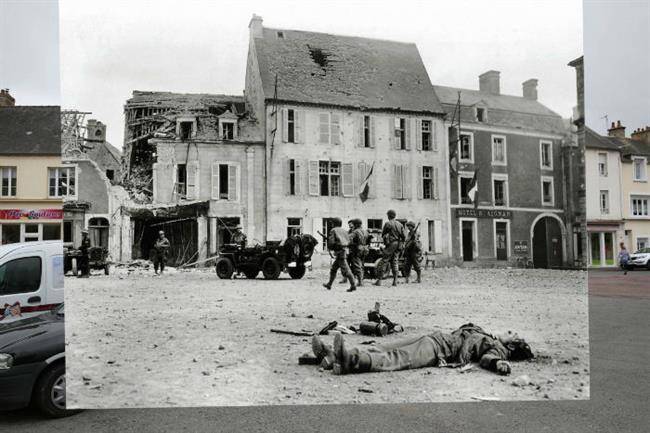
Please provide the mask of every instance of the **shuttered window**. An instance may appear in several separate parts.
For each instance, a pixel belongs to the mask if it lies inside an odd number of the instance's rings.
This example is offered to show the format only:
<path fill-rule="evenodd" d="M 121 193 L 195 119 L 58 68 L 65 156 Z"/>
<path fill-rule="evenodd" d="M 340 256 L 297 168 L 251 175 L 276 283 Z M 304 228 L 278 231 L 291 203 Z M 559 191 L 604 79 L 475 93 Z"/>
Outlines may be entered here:
<path fill-rule="evenodd" d="M 398 199 L 406 199 L 410 198 L 410 178 L 409 169 L 408 165 L 404 164 L 394 164 L 393 167 L 392 183 L 393 191 L 393 198 Z"/>
<path fill-rule="evenodd" d="M 236 164 L 225 162 L 214 162 L 212 166 L 212 190 L 211 199 L 218 200 L 239 201 L 240 180 L 239 166 Z"/>

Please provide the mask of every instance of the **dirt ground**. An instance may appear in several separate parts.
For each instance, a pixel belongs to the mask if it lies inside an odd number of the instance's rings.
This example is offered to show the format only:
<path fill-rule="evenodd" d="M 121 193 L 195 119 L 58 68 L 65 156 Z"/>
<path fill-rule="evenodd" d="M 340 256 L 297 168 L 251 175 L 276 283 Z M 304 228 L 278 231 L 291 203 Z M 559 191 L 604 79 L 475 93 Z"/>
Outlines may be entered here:
<path fill-rule="evenodd" d="M 336 284 L 331 292 L 321 287 L 326 270 L 309 271 L 303 280 L 218 280 L 213 270 L 170 271 L 166 275 L 154 278 L 152 270 L 116 268 L 109 277 L 95 273 L 90 279 L 66 278 L 67 399 L 69 407 L 100 408 L 284 404 L 436 402 L 490 400 L 589 399 L 588 314 L 586 272 L 513 269 L 440 269 L 425 271 L 423 284 L 400 284 L 397 288 L 365 286 L 355 293 L 345 293 L 346 286 Z M 345 340 L 352 345 L 374 340 L 379 343 L 430 332 L 434 327 L 448 332 L 470 321 L 497 335 L 511 330 L 526 338 L 538 359 L 514 364 L 512 376 L 499 376 L 475 366 L 467 372 L 448 368 L 431 368 L 398 372 L 337 376 L 313 366 L 298 366 L 298 356 L 310 352 L 310 338 L 270 333 L 271 328 L 317 331 L 333 319 L 344 325 L 358 325 L 377 301 L 382 303 L 382 313 L 404 326 L 405 332 L 381 338 L 350 334 Z M 524 374 L 529 385 L 516 386 L 513 381 Z"/>

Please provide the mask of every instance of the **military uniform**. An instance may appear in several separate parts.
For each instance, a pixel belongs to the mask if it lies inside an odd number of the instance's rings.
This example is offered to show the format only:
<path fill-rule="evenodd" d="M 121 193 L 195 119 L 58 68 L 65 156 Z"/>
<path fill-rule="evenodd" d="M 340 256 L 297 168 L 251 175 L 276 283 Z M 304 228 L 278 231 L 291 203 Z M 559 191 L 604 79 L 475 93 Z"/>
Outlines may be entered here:
<path fill-rule="evenodd" d="M 160 236 L 156 241 L 154 245 L 154 269 L 157 274 L 159 268 L 161 273 L 163 272 L 166 264 L 168 250 L 170 247 L 170 242 L 164 235 L 161 239 Z"/>
<path fill-rule="evenodd" d="M 357 279 L 358 285 L 362 285 L 364 273 L 364 259 L 367 252 L 368 233 L 361 227 L 361 223 L 360 220 L 350 234 L 349 260 L 348 258 L 352 273 Z"/>
<path fill-rule="evenodd" d="M 348 232 L 340 226 L 330 229 L 327 242 L 328 248 L 333 255 L 334 261 L 331 266 L 329 282 L 323 285 L 329 290 L 336 277 L 337 271 L 341 268 L 341 272 L 346 279 L 350 282 L 350 287 L 347 291 L 352 291 L 356 290 L 356 285 L 354 277 L 347 262 L 349 250 L 348 250 L 350 241 Z"/>
<path fill-rule="evenodd" d="M 91 246 L 90 240 L 88 236 L 83 236 L 79 250 L 80 250 L 81 254 L 80 258 L 79 263 L 80 276 L 85 278 L 89 277 L 90 273 L 89 263 L 90 259 L 89 254 L 89 250 Z"/>
<path fill-rule="evenodd" d="M 416 283 L 421 283 L 421 269 L 420 262 L 422 255 L 422 248 L 420 238 L 420 234 L 416 231 L 416 227 L 413 222 L 409 222 L 407 225 L 409 231 L 408 233 L 404 251 L 404 270 L 406 277 L 406 281 L 408 284 L 410 276 L 411 269 L 415 270 L 417 277 Z"/>
<path fill-rule="evenodd" d="M 231 241 L 234 245 L 235 244 L 242 246 L 242 247 L 246 245 L 247 239 L 246 235 L 240 230 L 237 230 L 232 236 Z"/>
<path fill-rule="evenodd" d="M 382 257 L 377 267 L 377 278 L 376 285 L 380 285 L 386 266 L 390 265 L 393 276 L 393 285 L 397 285 L 398 265 L 398 261 L 399 253 L 405 239 L 403 225 L 398 221 L 394 219 L 390 219 L 383 225 L 382 236 L 385 246 L 382 253 Z"/>

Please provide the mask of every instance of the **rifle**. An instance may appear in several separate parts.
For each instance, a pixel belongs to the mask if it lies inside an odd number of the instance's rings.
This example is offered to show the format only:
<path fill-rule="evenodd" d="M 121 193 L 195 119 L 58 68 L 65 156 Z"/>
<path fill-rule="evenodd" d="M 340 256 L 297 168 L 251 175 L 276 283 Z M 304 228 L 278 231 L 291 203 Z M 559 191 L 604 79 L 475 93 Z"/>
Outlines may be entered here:
<path fill-rule="evenodd" d="M 413 231 L 409 233 L 409 238 L 406 242 L 405 245 L 404 250 L 407 250 L 412 242 L 413 242 L 418 230 L 420 225 L 420 222 L 418 222 L 418 223 Z"/>
<path fill-rule="evenodd" d="M 323 233 L 319 232 L 321 231 L 316 231 L 316 233 L 322 237 L 326 245 L 327 245 L 328 241 L 327 235 L 326 237 Z M 328 252 L 331 258 L 335 258 L 334 257 L 331 250 L 328 247 Z"/>

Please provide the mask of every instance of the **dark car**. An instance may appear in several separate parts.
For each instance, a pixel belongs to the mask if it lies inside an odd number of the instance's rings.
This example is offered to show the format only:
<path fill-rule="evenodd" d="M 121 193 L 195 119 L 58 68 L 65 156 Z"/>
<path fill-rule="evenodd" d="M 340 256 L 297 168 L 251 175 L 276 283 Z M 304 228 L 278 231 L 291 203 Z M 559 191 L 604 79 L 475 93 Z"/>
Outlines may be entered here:
<path fill-rule="evenodd" d="M 65 356 L 64 307 L 61 305 L 53 310 L 40 315 L 6 323 L 0 322 L 0 409 L 7 410 L 18 409 L 32 404 L 49 417 L 61 417 L 70 415 L 77 412 L 66 410 L 65 375 Z"/>

